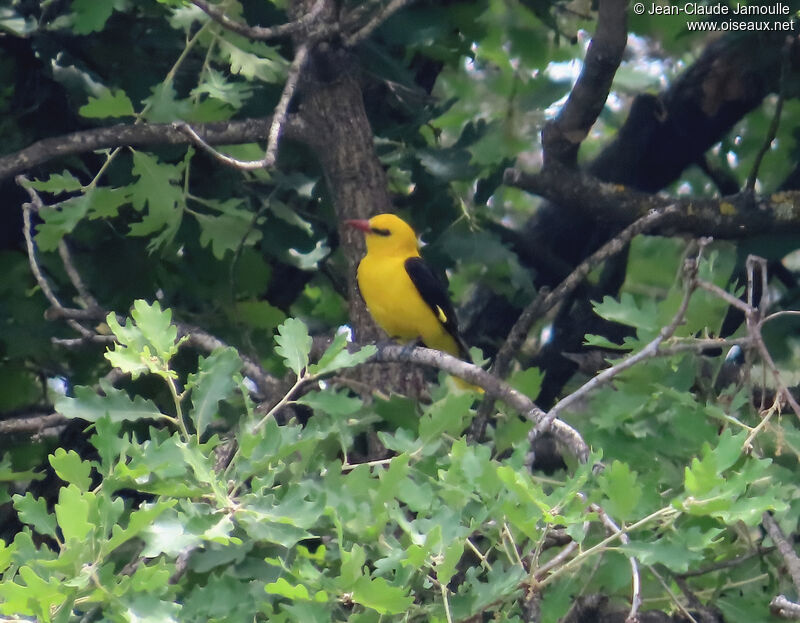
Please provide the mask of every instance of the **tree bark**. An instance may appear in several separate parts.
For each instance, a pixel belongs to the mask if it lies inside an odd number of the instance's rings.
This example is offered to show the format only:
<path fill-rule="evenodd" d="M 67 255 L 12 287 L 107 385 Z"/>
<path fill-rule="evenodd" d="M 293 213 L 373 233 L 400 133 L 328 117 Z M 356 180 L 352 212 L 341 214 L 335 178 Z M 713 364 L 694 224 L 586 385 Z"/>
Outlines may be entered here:
<path fill-rule="evenodd" d="M 348 266 L 347 276 L 349 313 L 352 328 L 358 342 L 383 341 L 388 338 L 375 324 L 367 310 L 356 283 L 356 269 L 365 252 L 363 234 L 344 225 L 345 219 L 365 219 L 380 213 L 394 211 L 388 192 L 386 174 L 374 148 L 374 136 L 365 111 L 362 91 L 355 74 L 354 60 L 349 53 L 323 45 L 312 52 L 299 114 L 310 128 L 310 146 L 318 157 L 339 224 L 340 241 Z M 401 364 L 387 364 L 383 366 L 365 367 L 355 372 L 369 387 L 385 391 L 397 391 L 408 395 L 419 396 L 424 386 L 420 369 Z"/>

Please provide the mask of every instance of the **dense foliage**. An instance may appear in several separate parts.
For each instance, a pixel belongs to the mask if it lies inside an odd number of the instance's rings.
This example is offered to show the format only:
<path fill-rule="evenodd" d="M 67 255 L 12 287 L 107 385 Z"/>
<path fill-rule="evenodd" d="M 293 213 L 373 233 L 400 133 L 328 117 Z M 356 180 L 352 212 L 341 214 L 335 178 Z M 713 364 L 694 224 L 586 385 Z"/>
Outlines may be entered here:
<path fill-rule="evenodd" d="M 797 48 L 793 33 L 690 33 L 687 15 L 640 15 L 617 0 L 583 3 L 501 0 L 393 2 L 117 0 L 13 0 L 0 10 L 0 184 L 3 194 L 0 260 L 0 614 L 11 621 L 542 621 L 767 621 L 790 615 L 800 592 L 800 562 L 792 552 L 800 511 L 800 407 L 796 399 L 798 266 Z M 421 372 L 424 352 L 386 349 L 352 283 L 361 244 L 340 222 L 391 209 L 400 212 L 426 240 L 425 257 L 448 281 L 467 341 L 488 373 L 470 372 L 486 394 L 455 388 L 452 361 L 435 359 L 441 370 Z M 538 310 L 516 343 L 507 338 L 525 310 Z M 729 24 L 725 16 L 709 15 L 703 23 Z M 287 32 L 257 32 L 284 23 Z"/>

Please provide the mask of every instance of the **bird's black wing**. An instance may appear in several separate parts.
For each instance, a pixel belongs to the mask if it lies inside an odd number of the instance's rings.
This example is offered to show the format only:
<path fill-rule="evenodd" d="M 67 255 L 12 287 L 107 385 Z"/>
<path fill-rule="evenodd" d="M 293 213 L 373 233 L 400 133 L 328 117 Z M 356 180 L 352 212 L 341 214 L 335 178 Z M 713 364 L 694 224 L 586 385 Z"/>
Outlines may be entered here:
<path fill-rule="evenodd" d="M 460 335 L 458 329 L 456 314 L 445 287 L 421 257 L 411 257 L 406 259 L 404 265 L 408 275 L 424 301 L 428 305 L 449 334 L 455 339 L 460 351 L 459 356 L 466 360 L 471 361 L 468 349 Z"/>

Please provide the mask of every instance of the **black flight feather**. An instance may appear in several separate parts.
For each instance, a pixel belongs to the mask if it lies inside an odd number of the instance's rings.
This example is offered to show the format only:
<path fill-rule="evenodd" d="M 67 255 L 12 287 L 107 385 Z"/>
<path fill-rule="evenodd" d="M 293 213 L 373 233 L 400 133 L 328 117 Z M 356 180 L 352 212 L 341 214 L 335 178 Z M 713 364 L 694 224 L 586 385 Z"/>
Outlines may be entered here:
<path fill-rule="evenodd" d="M 458 331 L 456 314 L 445 287 L 421 257 L 411 257 L 405 260 L 404 265 L 408 275 L 424 301 L 428 305 L 447 331 L 455 340 L 459 349 L 459 358 L 472 362 L 468 349 Z"/>

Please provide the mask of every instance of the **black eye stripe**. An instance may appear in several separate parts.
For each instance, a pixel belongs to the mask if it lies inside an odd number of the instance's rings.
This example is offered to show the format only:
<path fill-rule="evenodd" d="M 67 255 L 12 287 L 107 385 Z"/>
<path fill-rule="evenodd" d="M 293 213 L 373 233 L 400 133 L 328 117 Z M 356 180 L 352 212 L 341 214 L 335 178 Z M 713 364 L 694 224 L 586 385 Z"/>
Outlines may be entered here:
<path fill-rule="evenodd" d="M 373 227 L 374 228 L 371 228 L 372 233 L 382 236 L 390 236 L 392 232 L 388 229 L 381 228 L 377 228 Z"/>

